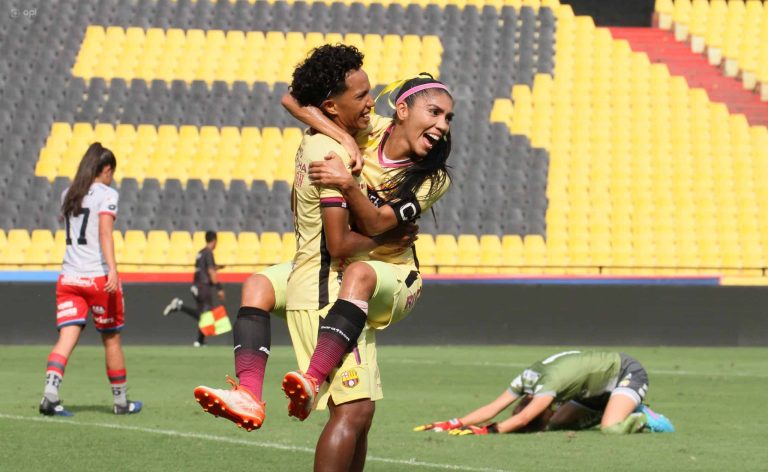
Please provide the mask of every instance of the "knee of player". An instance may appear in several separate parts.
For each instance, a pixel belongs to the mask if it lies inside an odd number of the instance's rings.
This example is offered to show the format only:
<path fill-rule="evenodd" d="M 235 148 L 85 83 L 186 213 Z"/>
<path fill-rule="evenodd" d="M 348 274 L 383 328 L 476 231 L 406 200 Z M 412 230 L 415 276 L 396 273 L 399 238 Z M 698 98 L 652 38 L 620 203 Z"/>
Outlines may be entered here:
<path fill-rule="evenodd" d="M 357 295 L 361 296 L 372 292 L 375 288 L 377 280 L 377 275 L 373 268 L 368 263 L 357 261 L 352 263 L 344 269 L 342 281 L 342 290 L 353 288 Z"/>
<path fill-rule="evenodd" d="M 262 309 L 269 312 L 274 307 L 275 299 L 274 290 L 271 283 L 268 278 L 260 274 L 253 274 L 246 279 L 242 287 L 242 306 L 248 306 Z"/>
<path fill-rule="evenodd" d="M 360 432 L 364 432 L 370 429 L 373 419 L 375 411 L 375 403 L 369 400 L 365 400 L 349 404 L 349 408 L 344 408 L 340 419 L 348 429 Z"/>

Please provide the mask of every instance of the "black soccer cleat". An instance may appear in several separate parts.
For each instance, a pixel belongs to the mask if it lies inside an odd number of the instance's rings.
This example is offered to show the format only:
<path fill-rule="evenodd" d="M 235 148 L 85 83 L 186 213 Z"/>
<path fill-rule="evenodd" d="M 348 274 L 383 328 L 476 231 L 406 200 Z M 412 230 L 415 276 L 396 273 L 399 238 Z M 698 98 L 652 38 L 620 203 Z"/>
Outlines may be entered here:
<path fill-rule="evenodd" d="M 141 401 L 128 401 L 127 405 L 123 406 L 115 404 L 113 406 L 113 414 L 118 415 L 135 414 L 140 412 L 143 405 Z"/>
<path fill-rule="evenodd" d="M 69 417 L 74 416 L 73 413 L 65 409 L 61 402 L 61 401 L 52 402 L 45 397 L 43 397 L 40 403 L 39 410 L 40 413 L 47 416 L 60 416 Z"/>

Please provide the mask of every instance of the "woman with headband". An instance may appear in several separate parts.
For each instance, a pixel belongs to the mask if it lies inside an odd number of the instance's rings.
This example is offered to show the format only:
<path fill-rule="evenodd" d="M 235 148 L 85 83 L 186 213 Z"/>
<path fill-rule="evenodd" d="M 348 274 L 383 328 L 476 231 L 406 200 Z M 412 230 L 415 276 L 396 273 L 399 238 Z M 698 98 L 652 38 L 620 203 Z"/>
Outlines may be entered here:
<path fill-rule="evenodd" d="M 450 148 L 446 124 L 452 116 L 452 101 L 447 93 L 441 93 L 443 112 L 435 105 L 429 110 L 418 110 L 432 116 L 420 122 L 440 121 L 426 141 L 405 137 L 404 130 L 415 136 L 411 128 L 402 126 L 403 122 L 415 123 L 416 111 L 406 116 L 417 98 L 427 99 L 427 89 L 444 90 L 443 86 L 427 76 L 406 84 L 403 80 L 392 87 L 392 93 L 401 91 L 402 117 L 394 121 L 371 114 L 369 106 L 361 111 L 366 123 L 356 134 L 367 161 L 363 178 L 379 206 L 389 202 L 383 210 L 374 207 L 356 185 L 353 191 L 363 196 L 362 201 L 355 200 L 349 205 L 367 205 L 360 209 L 388 212 L 392 218 L 377 227 L 377 215 L 361 222 L 379 233 L 398 226 L 397 221 L 412 221 L 447 190 L 448 181 L 445 164 Z M 272 267 L 249 278 L 243 289 L 243 309 L 260 311 L 267 315 L 258 317 L 259 327 L 239 315 L 235 326 L 236 370 L 241 383 L 229 391 L 202 386 L 195 389 L 195 395 L 207 412 L 227 418 L 249 431 L 260 426 L 264 416 L 264 404 L 249 393 L 262 390 L 266 354 L 261 362 L 240 362 L 246 344 L 253 344 L 249 350 L 263 353 L 266 349 L 255 349 L 256 343 L 248 340 L 269 336 L 269 313 L 282 314 L 286 307 L 287 280 L 291 265 L 285 264 Z M 332 417 L 321 438 L 321 447 L 331 437 L 340 438 L 349 454 L 340 453 L 336 446 L 318 448 L 317 466 L 356 470 L 364 465 L 367 433 L 373 413 L 373 400 L 381 398 L 380 389 L 372 394 L 369 384 L 378 389 L 378 367 L 361 357 L 361 349 L 354 349 L 348 356 L 354 366 L 374 369 L 371 378 L 356 368 L 342 370 L 334 377 L 339 387 L 331 402 Z M 403 318 L 412 307 L 420 291 L 421 283 L 410 244 L 403 245 L 402 238 L 397 244 L 389 244 L 369 254 L 373 259 L 403 261 L 403 267 L 395 273 L 391 268 L 383 277 L 367 278 L 361 286 L 370 288 L 371 282 L 380 286 L 372 298 L 368 317 L 382 325 Z M 333 137 L 350 156 L 360 158 L 360 151 L 353 135 L 330 120 L 320 106 L 313 106 L 311 96 L 318 95 L 318 103 L 325 103 L 329 95 L 320 89 L 326 77 L 318 69 L 294 74 L 292 93 L 284 97 L 283 104 L 296 116 L 318 132 Z M 325 69 L 342 67 L 360 52 L 340 45 L 319 47 L 305 64 L 322 64 Z M 314 169 L 331 182 L 336 179 L 341 188 L 350 174 L 342 163 L 331 160 L 324 166 Z M 309 363 L 319 329 L 316 324 L 305 330 L 308 340 L 303 369 Z M 289 406 L 289 412 L 303 419 L 311 410 L 312 400 Z M 394 136 L 391 142 L 398 145 L 389 158 L 389 148 L 381 148 L 382 138 Z M 371 341 L 374 333 L 366 328 L 362 336 L 356 335 L 348 341 L 354 344 L 360 339 Z M 344 284 L 352 284 L 358 271 L 356 266 L 344 276 Z M 339 394 L 363 391 L 347 404 Z M 413 150 L 414 159 L 400 158 L 400 148 Z M 344 96 L 334 96 L 333 106 L 345 106 Z M 353 71 L 356 76 L 363 59 L 359 54 L 360 62 L 347 73 L 347 83 Z M 324 395 L 317 407 L 324 408 L 329 395 Z M 412 232 L 416 226 L 408 223 L 399 226 Z M 375 349 L 363 349 L 362 353 L 375 356 Z M 242 326 L 242 335 L 238 337 L 238 326 Z M 393 208 L 398 208 L 399 219 Z M 369 96 L 366 90 L 362 100 Z"/>
<path fill-rule="evenodd" d="M 374 401 L 383 398 L 375 351 L 375 331 L 404 318 L 413 308 L 421 292 L 422 283 L 414 247 L 392 247 L 385 244 L 371 251 L 367 259 L 351 262 L 344 267 L 337 300 L 328 307 L 327 314 L 308 323 L 306 317 L 289 309 L 288 320 L 300 370 L 285 374 L 283 388 L 290 401 L 288 414 L 304 420 L 314 407 L 323 408 L 326 403 L 332 405 L 331 416 L 318 442 L 315 464 L 316 470 L 356 470 L 363 465 L 367 434 L 374 412 Z M 367 188 L 367 197 L 359 188 L 356 180 L 338 156 L 330 155 L 323 161 L 310 163 L 308 176 L 316 186 L 338 188 L 351 212 L 352 224 L 361 233 L 374 236 L 415 221 L 447 191 L 450 183 L 446 164 L 450 151 L 450 123 L 453 116 L 453 100 L 446 85 L 425 74 L 390 86 L 384 91 L 394 94 L 393 118 L 385 118 L 370 112 L 370 127 L 356 136 L 363 153 L 364 164 L 362 176 Z M 341 142 L 344 132 L 319 113 L 285 100 L 288 110 L 314 129 L 321 130 Z M 356 415 L 346 414 L 346 410 L 353 405 Z M 290 309 L 291 293 L 289 281 L 288 302 Z"/>

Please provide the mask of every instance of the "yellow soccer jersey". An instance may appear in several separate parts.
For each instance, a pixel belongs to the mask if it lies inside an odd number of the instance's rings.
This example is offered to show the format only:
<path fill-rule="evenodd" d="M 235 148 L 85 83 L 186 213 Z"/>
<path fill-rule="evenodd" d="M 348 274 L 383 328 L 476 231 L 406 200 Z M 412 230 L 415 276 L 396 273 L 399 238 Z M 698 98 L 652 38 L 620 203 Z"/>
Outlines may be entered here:
<path fill-rule="evenodd" d="M 372 114 L 370 127 L 357 135 L 357 141 L 363 151 L 365 164 L 361 175 L 367 187 L 369 200 L 378 207 L 388 203 L 382 189 L 388 180 L 406 169 L 411 164 L 410 160 L 393 161 L 384 156 L 382 151 L 384 138 L 392 125 L 392 119 Z M 427 196 L 432 184 L 428 181 L 423 184 L 418 191 L 413 202 L 393 207 L 396 212 L 400 221 L 413 221 L 426 211 L 448 190 L 450 183 L 447 179 L 442 187 L 429 198 Z M 413 247 L 406 250 L 395 249 L 384 244 L 370 253 L 370 259 L 395 264 L 417 266 L 416 257 Z"/>
<path fill-rule="evenodd" d="M 341 260 L 330 256 L 327 250 L 321 212 L 321 207 L 347 207 L 339 189 L 311 185 L 308 176 L 309 164 L 313 161 L 322 161 L 331 150 L 347 161 L 350 156 L 339 143 L 320 133 L 311 134 L 308 130 L 304 135 L 302 142 L 296 154 L 293 202 L 297 249 L 294 259 L 294 267 L 288 279 L 287 296 L 287 310 L 313 310 L 320 309 L 338 297 L 340 274 L 344 266 L 353 260 L 367 259 L 365 253 L 358 258 Z M 365 185 L 360 181 L 361 191 L 365 192 Z"/>

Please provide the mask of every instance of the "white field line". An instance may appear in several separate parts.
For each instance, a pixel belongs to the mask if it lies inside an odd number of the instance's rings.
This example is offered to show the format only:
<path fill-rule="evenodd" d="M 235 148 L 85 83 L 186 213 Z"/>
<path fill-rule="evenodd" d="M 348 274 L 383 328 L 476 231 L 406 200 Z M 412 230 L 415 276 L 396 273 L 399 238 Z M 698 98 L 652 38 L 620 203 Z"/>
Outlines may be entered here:
<path fill-rule="evenodd" d="M 105 423 L 85 423 L 70 419 L 59 419 L 43 417 L 35 417 L 15 415 L 0 413 L 0 419 L 17 421 L 51 423 L 69 426 L 101 428 L 130 431 L 162 435 L 186 439 L 192 439 L 218 442 L 230 444 L 260 447 L 268 449 L 314 454 L 315 450 L 311 448 L 263 441 L 252 441 L 212 435 L 160 429 Z M 473 472 L 505 472 L 505 470 L 448 464 L 425 462 L 414 459 L 396 459 L 367 455 L 367 461 L 379 462 L 404 466 Z"/>
<path fill-rule="evenodd" d="M 476 362 L 466 362 L 442 361 L 424 359 L 420 360 L 414 359 L 394 359 L 388 358 L 385 363 L 411 364 L 418 365 L 436 365 L 466 367 L 483 367 L 506 368 L 514 367 L 519 368 L 525 368 L 530 366 L 530 364 L 511 362 L 492 362 L 488 361 Z M 737 372 L 717 372 L 709 371 L 703 372 L 683 370 L 666 370 L 650 369 L 648 374 L 669 375 L 694 376 L 710 376 L 733 377 L 758 378 L 768 378 L 768 374 Z"/>

